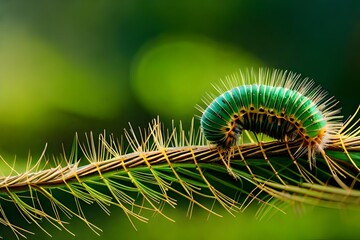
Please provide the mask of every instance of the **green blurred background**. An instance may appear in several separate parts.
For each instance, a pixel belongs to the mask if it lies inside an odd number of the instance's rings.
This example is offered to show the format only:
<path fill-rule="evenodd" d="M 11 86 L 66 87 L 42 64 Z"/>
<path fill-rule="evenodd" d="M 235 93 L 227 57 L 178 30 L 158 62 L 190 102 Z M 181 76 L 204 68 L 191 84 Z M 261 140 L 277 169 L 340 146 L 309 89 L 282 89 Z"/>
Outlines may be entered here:
<path fill-rule="evenodd" d="M 75 131 L 82 136 L 84 132 L 100 133 L 104 130 L 119 136 L 128 125 L 146 127 L 148 122 L 158 115 L 169 127 L 172 119 L 189 123 L 192 117 L 199 113 L 195 108 L 207 91 L 212 91 L 211 83 L 216 83 L 227 75 L 249 67 L 267 67 L 291 70 L 313 79 L 339 100 L 345 116 L 353 113 L 359 104 L 360 34 L 360 2 L 347 0 L 341 1 L 253 1 L 249 0 L 209 1 L 35 1 L 20 1 L 0 0 L 0 154 L 11 163 L 16 155 L 18 162 L 26 158 L 30 148 L 35 156 L 40 153 L 47 142 L 50 155 L 60 153 L 62 144 L 69 150 Z M 282 225 L 286 218 L 269 221 L 270 227 L 261 235 L 254 234 L 265 225 L 253 220 L 251 214 L 205 222 L 206 216 L 196 217 L 191 221 L 184 219 L 185 209 L 173 212 L 182 223 L 173 224 L 158 220 L 159 215 L 148 225 L 140 224 L 139 231 L 135 232 L 122 214 L 117 211 L 110 217 L 104 215 L 99 208 L 99 215 L 93 214 L 105 231 L 102 238 L 91 233 L 83 223 L 79 239 L 116 239 L 125 234 L 130 238 L 145 238 L 154 239 L 177 236 L 201 239 L 227 237 L 253 236 L 266 237 L 273 230 L 275 234 L 291 236 L 293 230 L 303 238 L 315 239 L 332 238 L 323 230 L 318 234 L 314 225 L 320 225 L 322 229 L 328 227 L 328 212 L 324 215 L 325 223 L 317 218 L 304 216 L 303 228 L 312 219 L 315 235 L 302 235 L 304 231 L 294 230 L 297 220 L 293 216 L 292 228 L 284 229 Z M 349 232 L 345 221 L 338 233 Z M 72 238 L 63 232 L 56 239 Z M 335 212 L 331 216 L 335 222 L 341 221 Z M 204 232 L 200 235 L 192 233 L 197 229 Z M 213 228 L 208 232 L 207 224 Z M 218 236 L 212 232 L 217 229 Z"/>

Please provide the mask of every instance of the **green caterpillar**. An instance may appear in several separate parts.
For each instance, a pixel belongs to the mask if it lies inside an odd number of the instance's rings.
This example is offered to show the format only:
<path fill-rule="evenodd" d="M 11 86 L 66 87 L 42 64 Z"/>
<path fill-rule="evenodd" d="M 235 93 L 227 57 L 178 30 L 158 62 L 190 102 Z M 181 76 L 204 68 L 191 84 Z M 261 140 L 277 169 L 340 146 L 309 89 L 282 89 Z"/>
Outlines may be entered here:
<path fill-rule="evenodd" d="M 205 138 L 211 143 L 215 144 L 223 149 L 227 149 L 236 144 L 243 130 L 247 130 L 257 133 L 263 133 L 273 138 L 283 141 L 289 141 L 302 140 L 300 153 L 308 152 L 310 157 L 314 157 L 315 153 L 325 148 L 330 138 L 336 134 L 342 125 L 341 121 L 342 117 L 336 114 L 341 110 L 334 107 L 338 103 L 331 97 L 327 97 L 327 93 L 318 86 L 315 87 L 312 80 L 304 79 L 300 79 L 300 75 L 290 72 L 276 70 L 260 69 L 257 73 L 248 70 L 245 74 L 240 71 L 240 76 L 235 76 L 227 81 L 229 86 L 222 82 L 226 89 L 217 90 L 223 93 L 211 101 L 203 112 L 201 119 L 201 125 Z"/>

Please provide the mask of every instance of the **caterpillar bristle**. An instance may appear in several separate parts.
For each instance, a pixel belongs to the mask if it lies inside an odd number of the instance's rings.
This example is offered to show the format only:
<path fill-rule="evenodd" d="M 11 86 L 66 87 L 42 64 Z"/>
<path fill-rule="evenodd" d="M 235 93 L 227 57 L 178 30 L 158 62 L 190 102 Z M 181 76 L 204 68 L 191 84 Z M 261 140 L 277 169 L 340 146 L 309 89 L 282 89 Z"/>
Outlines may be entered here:
<path fill-rule="evenodd" d="M 331 138 L 338 133 L 342 126 L 342 116 L 337 116 L 341 109 L 336 107 L 338 102 L 310 78 L 301 78 L 301 75 L 290 71 L 263 69 L 257 71 L 250 69 L 226 76 L 219 84 L 213 84 L 215 90 L 220 96 L 207 95 L 203 100 L 208 108 L 201 108 L 201 126 L 205 137 L 210 143 L 214 144 L 224 151 L 237 144 L 239 137 L 245 129 L 256 133 L 262 133 L 280 141 L 288 141 L 303 140 L 295 154 L 298 158 L 307 154 L 310 165 L 315 163 L 315 155 L 326 147 Z"/>

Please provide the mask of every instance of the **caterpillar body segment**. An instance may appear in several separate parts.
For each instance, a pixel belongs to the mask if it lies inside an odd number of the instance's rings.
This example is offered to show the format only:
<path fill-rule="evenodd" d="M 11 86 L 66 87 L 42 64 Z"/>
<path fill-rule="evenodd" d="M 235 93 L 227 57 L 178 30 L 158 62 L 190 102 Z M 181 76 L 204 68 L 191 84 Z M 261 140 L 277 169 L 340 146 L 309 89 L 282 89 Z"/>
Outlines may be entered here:
<path fill-rule="evenodd" d="M 262 133 L 280 141 L 295 141 L 302 140 L 301 148 L 298 152 L 302 154 L 307 152 L 310 158 L 314 158 L 315 154 L 325 148 L 329 140 L 338 132 L 342 125 L 341 117 L 336 114 L 341 110 L 334 108 L 337 102 L 332 98 L 327 97 L 327 93 L 318 86 L 314 86 L 314 82 L 307 79 L 300 79 L 300 75 L 284 71 L 261 69 L 257 73 L 254 71 L 240 72 L 240 76 L 233 76 L 232 79 L 228 78 L 226 83 L 222 81 L 222 87 L 216 87 L 221 94 L 208 102 L 208 106 L 203 112 L 201 119 L 201 125 L 205 138 L 211 143 L 216 145 L 222 149 L 227 149 L 237 144 L 240 136 L 245 129 L 256 133 Z"/>

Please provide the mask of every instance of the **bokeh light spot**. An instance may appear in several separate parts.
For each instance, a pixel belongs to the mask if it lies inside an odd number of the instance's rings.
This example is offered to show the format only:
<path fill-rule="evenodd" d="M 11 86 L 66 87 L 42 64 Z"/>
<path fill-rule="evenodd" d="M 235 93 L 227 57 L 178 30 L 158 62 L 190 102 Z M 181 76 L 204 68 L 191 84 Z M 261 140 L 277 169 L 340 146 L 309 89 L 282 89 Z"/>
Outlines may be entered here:
<path fill-rule="evenodd" d="M 235 72 L 240 69 L 251 67 L 257 67 L 261 65 L 260 61 L 250 54 L 238 48 L 221 44 L 207 38 L 198 36 L 176 37 L 171 37 L 163 36 L 147 44 L 143 48 L 138 54 L 133 64 L 133 72 L 132 84 L 135 93 L 143 106 L 151 112 L 166 117 L 170 117 L 178 119 L 184 119 L 198 113 L 193 106 L 201 103 L 201 99 L 205 92 L 214 92 L 210 84 L 219 82 L 219 79 Z"/>

